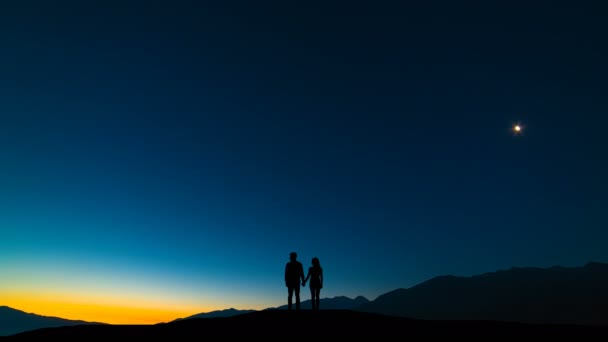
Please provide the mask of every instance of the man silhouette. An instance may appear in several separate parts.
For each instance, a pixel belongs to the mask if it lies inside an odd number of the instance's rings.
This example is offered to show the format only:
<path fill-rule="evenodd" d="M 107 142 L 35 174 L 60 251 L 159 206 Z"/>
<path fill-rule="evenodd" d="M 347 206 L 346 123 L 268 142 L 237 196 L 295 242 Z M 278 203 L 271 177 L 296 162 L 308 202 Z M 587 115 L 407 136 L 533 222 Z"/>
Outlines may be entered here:
<path fill-rule="evenodd" d="M 304 276 L 303 267 L 301 263 L 297 259 L 297 252 L 290 252 L 290 261 L 286 264 L 285 273 L 285 283 L 288 290 L 288 309 L 291 310 L 292 308 L 292 298 L 295 291 L 296 305 L 296 310 L 300 310 L 300 283 L 304 281 Z"/>

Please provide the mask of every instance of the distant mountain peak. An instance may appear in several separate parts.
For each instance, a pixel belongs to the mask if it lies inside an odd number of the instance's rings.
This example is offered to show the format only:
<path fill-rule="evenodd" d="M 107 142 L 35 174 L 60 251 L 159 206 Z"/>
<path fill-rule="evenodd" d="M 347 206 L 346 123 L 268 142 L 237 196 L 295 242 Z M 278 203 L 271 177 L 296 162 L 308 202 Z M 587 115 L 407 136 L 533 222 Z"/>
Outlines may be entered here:
<path fill-rule="evenodd" d="M 30 313 L 7 306 L 0 306 L 0 336 L 6 336 L 15 334 L 26 331 L 44 328 L 75 325 L 94 324 L 103 324 L 103 323 L 80 321 L 82 320 L 72 320 L 49 316 L 44 316 Z"/>
<path fill-rule="evenodd" d="M 229 308 L 227 309 L 217 310 L 213 311 L 200 313 L 183 318 L 179 318 L 173 321 L 178 321 L 191 319 L 208 318 L 230 317 L 242 314 L 251 313 L 257 310 L 241 310 L 233 308 Z"/>
<path fill-rule="evenodd" d="M 361 305 L 370 301 L 363 296 L 358 296 L 354 298 L 355 299 L 345 296 L 335 296 L 330 298 L 328 297 L 320 299 L 320 309 L 343 310 L 353 310 L 357 308 Z M 308 310 L 312 308 L 310 299 L 301 302 L 301 309 Z M 283 305 L 276 308 L 268 308 L 271 309 L 287 309 L 287 305 Z"/>

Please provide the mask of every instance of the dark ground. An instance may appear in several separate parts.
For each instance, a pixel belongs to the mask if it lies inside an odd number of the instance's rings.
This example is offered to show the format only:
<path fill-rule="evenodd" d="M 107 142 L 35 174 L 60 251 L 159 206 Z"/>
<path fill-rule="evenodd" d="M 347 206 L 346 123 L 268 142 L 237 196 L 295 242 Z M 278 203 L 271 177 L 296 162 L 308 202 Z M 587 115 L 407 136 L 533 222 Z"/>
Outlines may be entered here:
<path fill-rule="evenodd" d="M 119 340 L 125 338 L 186 339 L 216 337 L 282 337 L 292 339 L 300 337 L 315 337 L 322 339 L 329 337 L 450 337 L 471 337 L 486 338 L 515 337 L 536 338 L 545 337 L 608 340 L 608 327 L 602 327 L 567 325 L 538 325 L 485 321 L 426 321 L 350 311 L 331 310 L 291 312 L 279 310 L 257 312 L 226 318 L 210 318 L 194 319 L 154 325 L 88 325 L 42 329 L 23 333 L 8 337 L 0 338 L 4 340 L 23 339 L 47 339 L 51 340 L 64 339 L 114 339 Z"/>

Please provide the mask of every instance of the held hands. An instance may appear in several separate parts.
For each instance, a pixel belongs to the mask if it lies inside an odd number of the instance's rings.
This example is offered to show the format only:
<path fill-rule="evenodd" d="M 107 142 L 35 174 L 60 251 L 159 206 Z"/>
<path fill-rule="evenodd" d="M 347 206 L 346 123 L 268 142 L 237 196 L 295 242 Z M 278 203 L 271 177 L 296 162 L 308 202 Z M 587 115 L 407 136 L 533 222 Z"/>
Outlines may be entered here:
<path fill-rule="evenodd" d="M 306 282 L 304 280 L 302 283 L 303 288 L 304 287 L 306 286 Z"/>

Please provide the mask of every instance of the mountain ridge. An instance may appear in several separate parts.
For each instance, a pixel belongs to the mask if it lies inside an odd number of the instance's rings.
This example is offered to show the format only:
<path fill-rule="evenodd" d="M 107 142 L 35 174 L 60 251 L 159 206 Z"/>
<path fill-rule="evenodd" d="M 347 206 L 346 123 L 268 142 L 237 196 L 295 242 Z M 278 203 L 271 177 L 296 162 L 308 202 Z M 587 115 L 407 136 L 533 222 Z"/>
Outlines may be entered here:
<path fill-rule="evenodd" d="M 537 323 L 601 325 L 608 325 L 608 294 L 601 290 L 608 287 L 608 263 L 588 262 L 584 266 L 576 267 L 553 266 L 545 268 L 537 267 L 516 267 L 468 276 L 440 275 L 432 278 L 408 288 L 400 288 L 384 293 L 372 301 L 362 296 L 352 298 L 341 296 L 321 299 L 320 310 L 342 309 L 419 319 L 440 320 L 486 320 Z M 66 325 L 99 325 L 104 323 L 65 319 L 59 317 L 38 315 L 2 305 L 0 309 L 0 336 L 36 329 Z M 240 310 L 233 308 L 197 314 L 183 318 L 178 318 L 170 322 L 192 319 L 230 317 L 264 311 L 285 310 L 287 305 L 259 310 Z M 310 300 L 305 300 L 300 305 L 305 312 L 310 308 Z M 510 315 L 504 312 L 505 307 L 511 307 Z"/>
<path fill-rule="evenodd" d="M 211 312 L 203 312 L 182 318 L 178 318 L 170 322 L 174 322 L 183 320 L 203 318 L 212 318 L 231 317 L 237 315 L 249 313 L 257 311 L 258 310 L 241 310 L 233 308 L 228 308 L 228 309 L 209 311 Z"/>
<path fill-rule="evenodd" d="M 354 299 L 346 296 L 335 296 L 333 297 L 320 298 L 320 305 L 321 309 L 348 310 L 355 309 L 362 304 L 369 302 L 367 298 L 363 296 L 356 296 Z M 282 305 L 277 307 L 270 307 L 260 310 L 241 310 L 232 308 L 199 313 L 186 317 L 176 319 L 170 322 L 188 319 L 205 318 L 230 317 L 258 311 L 273 310 L 285 310 L 289 307 L 286 305 Z M 312 307 L 310 298 L 301 302 L 301 310 L 310 310 Z"/>
<path fill-rule="evenodd" d="M 81 325 L 103 325 L 106 323 L 93 322 L 78 320 L 65 319 L 60 317 L 39 315 L 40 314 L 30 313 L 7 306 L 3 305 L 0 308 L 0 336 L 7 336 L 26 331 L 44 328 L 49 328 L 62 326 Z"/>
<path fill-rule="evenodd" d="M 302 310 L 298 312 L 283 310 L 263 310 L 246 314 L 222 318 L 192 319 L 153 325 L 108 325 L 104 326 L 84 325 L 65 327 L 40 329 L 19 334 L 5 338 L 9 340 L 23 340 L 39 339 L 56 340 L 87 339 L 93 337 L 97 339 L 151 338 L 158 339 L 182 340 L 202 339 L 212 337 L 285 337 L 296 332 L 297 336 L 318 338 L 320 334 L 327 337 L 393 337 L 442 337 L 446 338 L 463 337 L 503 338 L 507 337 L 530 338 L 562 338 L 566 337 L 580 339 L 588 337 L 599 338 L 608 338 L 608 327 L 568 325 L 555 325 L 527 324 L 512 322 L 480 321 L 439 321 L 421 320 L 348 310 Z"/>
<path fill-rule="evenodd" d="M 608 325 L 608 295 L 602 289 L 608 288 L 608 264 L 595 262 L 590 262 L 580 267 L 553 266 L 548 268 L 530 267 L 516 267 L 464 277 L 449 275 L 438 276 L 408 288 L 402 288 L 391 291 L 379 296 L 374 300 L 360 306 L 358 310 L 422 319 L 451 319 L 513 321 L 533 323 L 563 323 Z"/>
<path fill-rule="evenodd" d="M 345 296 L 339 296 L 320 298 L 320 309 L 344 310 L 348 310 L 355 309 L 361 305 L 370 302 L 366 297 L 360 295 L 352 298 Z M 306 310 L 310 310 L 312 307 L 311 300 L 309 299 L 301 302 L 301 309 Z M 276 307 L 272 307 L 263 310 L 284 310 L 288 309 L 288 305 L 286 304 Z"/>

